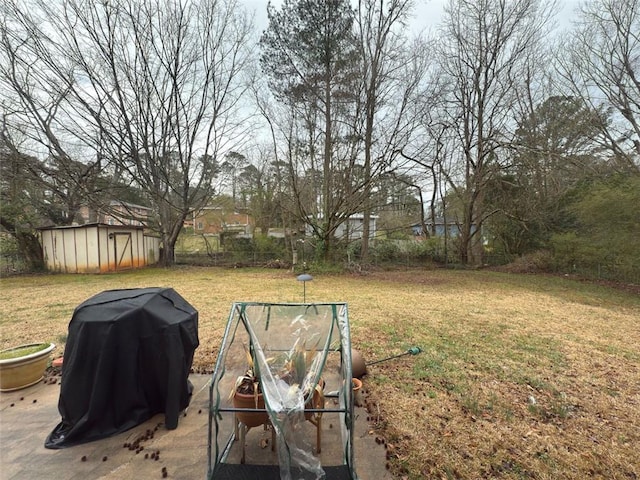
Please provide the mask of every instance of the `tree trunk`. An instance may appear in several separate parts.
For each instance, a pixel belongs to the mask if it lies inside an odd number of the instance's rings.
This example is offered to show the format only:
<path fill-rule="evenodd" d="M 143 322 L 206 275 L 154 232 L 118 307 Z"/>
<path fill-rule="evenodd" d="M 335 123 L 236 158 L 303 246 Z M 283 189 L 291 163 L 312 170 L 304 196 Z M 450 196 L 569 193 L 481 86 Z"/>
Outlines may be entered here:
<path fill-rule="evenodd" d="M 462 224 L 460 225 L 459 248 L 459 260 L 462 265 L 466 265 L 469 263 L 469 259 L 471 236 L 471 215 L 469 211 L 465 206 L 464 218 Z"/>
<path fill-rule="evenodd" d="M 43 254 L 41 245 L 37 235 L 29 232 L 18 232 L 16 236 L 18 244 L 18 248 L 26 263 L 29 270 L 32 271 L 40 271 L 45 269 Z"/>
<path fill-rule="evenodd" d="M 177 218 L 171 218 L 171 209 L 168 207 L 166 215 L 162 216 L 162 225 L 168 225 L 169 229 L 162 228 L 160 232 L 161 240 L 161 246 L 159 264 L 165 267 L 169 267 L 175 264 L 175 245 L 188 213 L 184 212 Z"/>
<path fill-rule="evenodd" d="M 372 145 L 373 125 L 375 110 L 374 112 L 375 87 L 373 87 L 372 98 L 368 98 L 367 105 L 367 114 L 365 136 L 365 151 L 364 174 L 365 191 L 364 195 L 365 199 L 364 203 L 363 222 L 360 263 L 364 263 L 368 260 L 369 250 L 370 225 L 371 211 L 371 204 L 370 200 L 371 194 L 371 153 Z"/>
<path fill-rule="evenodd" d="M 325 131 L 324 148 L 323 171 L 324 178 L 323 189 L 323 210 L 322 215 L 324 228 L 323 233 L 322 257 L 325 262 L 330 262 L 332 251 L 332 223 L 333 225 L 331 196 L 332 194 L 332 121 L 332 105 L 330 71 L 330 65 L 326 66 L 325 95 Z"/>
<path fill-rule="evenodd" d="M 175 239 L 172 243 L 168 241 L 164 241 L 160 250 L 160 257 L 159 262 L 161 266 L 165 267 L 169 267 L 175 264 Z"/>
<path fill-rule="evenodd" d="M 10 235 L 16 239 L 17 248 L 20 255 L 26 264 L 29 271 L 43 271 L 45 266 L 41 243 L 36 233 L 32 231 L 27 231 L 15 226 L 11 221 L 2 216 L 0 223 Z"/>

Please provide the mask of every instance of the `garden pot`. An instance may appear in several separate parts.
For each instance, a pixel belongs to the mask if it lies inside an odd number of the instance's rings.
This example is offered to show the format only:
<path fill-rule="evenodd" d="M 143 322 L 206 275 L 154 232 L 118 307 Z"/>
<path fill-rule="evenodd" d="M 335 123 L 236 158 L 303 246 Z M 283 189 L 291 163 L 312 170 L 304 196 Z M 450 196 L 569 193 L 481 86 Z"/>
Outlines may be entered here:
<path fill-rule="evenodd" d="M 0 353 L 0 391 L 5 392 L 21 389 L 36 384 L 42 379 L 49 360 L 50 354 L 55 347 L 53 343 L 36 344 L 23 345 L 2 351 Z"/>
<path fill-rule="evenodd" d="M 351 350 L 352 369 L 352 373 L 353 377 L 359 378 L 367 374 L 367 367 L 364 358 L 360 352 L 354 349 Z"/>
<path fill-rule="evenodd" d="M 244 394 L 236 391 L 233 397 L 233 404 L 235 408 L 250 409 L 265 409 L 263 394 L 261 393 L 257 395 L 257 405 L 254 394 Z M 236 417 L 238 420 L 249 428 L 256 427 L 267 423 L 268 419 L 268 415 L 266 411 L 262 412 L 246 412 L 236 411 Z"/>
<path fill-rule="evenodd" d="M 352 378 L 352 384 L 353 392 L 356 393 L 360 390 L 362 386 L 362 382 L 360 379 L 356 378 Z"/>

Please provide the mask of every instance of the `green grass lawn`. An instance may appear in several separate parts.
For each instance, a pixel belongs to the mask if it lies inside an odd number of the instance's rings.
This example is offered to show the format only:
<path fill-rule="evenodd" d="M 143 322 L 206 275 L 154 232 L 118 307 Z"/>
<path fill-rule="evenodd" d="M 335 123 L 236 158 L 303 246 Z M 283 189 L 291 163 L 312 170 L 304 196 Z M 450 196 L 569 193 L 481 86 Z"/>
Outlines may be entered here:
<path fill-rule="evenodd" d="M 640 298 L 637 294 L 563 278 L 516 275 L 484 271 L 413 270 L 400 272 L 379 272 L 361 276 L 317 274 L 307 286 L 307 301 L 346 301 L 349 306 L 353 344 L 369 362 L 402 352 L 417 344 L 424 352 L 371 366 L 364 382 L 372 431 L 386 439 L 390 469 L 400 478 L 467 479 L 490 478 L 521 479 L 640 479 L 640 461 L 637 453 L 640 442 Z M 282 270 L 201 268 L 187 267 L 168 269 L 154 268 L 109 275 L 39 275 L 0 279 L 1 325 L 1 349 L 24 343 L 52 341 L 60 346 L 54 353 L 61 354 L 73 308 L 95 293 L 109 289 L 171 285 L 199 311 L 200 346 L 193 365 L 197 371 L 211 371 L 232 301 L 301 302 L 302 287 L 293 274 Z"/>

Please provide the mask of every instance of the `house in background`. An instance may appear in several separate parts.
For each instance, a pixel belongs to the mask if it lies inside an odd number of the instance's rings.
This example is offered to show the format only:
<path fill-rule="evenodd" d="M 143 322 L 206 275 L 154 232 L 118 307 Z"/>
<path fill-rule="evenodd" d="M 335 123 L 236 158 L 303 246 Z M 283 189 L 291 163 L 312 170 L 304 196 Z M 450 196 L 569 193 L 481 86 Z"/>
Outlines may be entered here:
<path fill-rule="evenodd" d="M 186 227 L 192 226 L 195 235 L 219 235 L 223 233 L 234 234 L 242 238 L 251 238 L 253 233 L 254 225 L 254 220 L 248 213 L 228 212 L 219 207 L 205 207 L 198 212 L 194 212 L 192 219 L 188 222 L 184 222 Z"/>
<path fill-rule="evenodd" d="M 88 206 L 80 207 L 79 216 L 82 224 L 97 223 L 108 225 L 112 225 L 145 226 L 152 213 L 152 208 L 116 200 L 112 200 L 108 206 L 94 213 L 95 218 L 91 219 L 92 213 Z"/>
<path fill-rule="evenodd" d="M 337 238 L 345 240 L 354 240 L 363 239 L 364 214 L 355 214 L 352 215 L 336 229 L 334 236 Z M 372 239 L 376 236 L 378 216 L 371 215 L 369 219 L 369 238 Z M 313 236 L 313 229 L 308 225 L 306 225 L 305 232 L 306 236 Z"/>

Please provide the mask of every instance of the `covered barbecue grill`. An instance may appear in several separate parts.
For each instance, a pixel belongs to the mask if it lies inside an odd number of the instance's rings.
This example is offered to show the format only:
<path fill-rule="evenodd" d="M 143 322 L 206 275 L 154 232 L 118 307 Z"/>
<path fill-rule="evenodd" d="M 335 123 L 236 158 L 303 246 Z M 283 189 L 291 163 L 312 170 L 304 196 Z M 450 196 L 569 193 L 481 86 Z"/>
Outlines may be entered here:
<path fill-rule="evenodd" d="M 172 288 L 142 288 L 136 289 L 105 291 L 90 298 L 76 308 L 70 322 L 63 363 L 59 407 L 62 420 L 46 438 L 45 447 L 57 449 L 104 438 L 127 430 L 144 422 L 156 414 L 164 413 L 166 428 L 173 429 L 177 428 L 179 413 L 188 406 L 192 389 L 188 378 L 195 350 L 198 346 L 198 312 Z"/>

